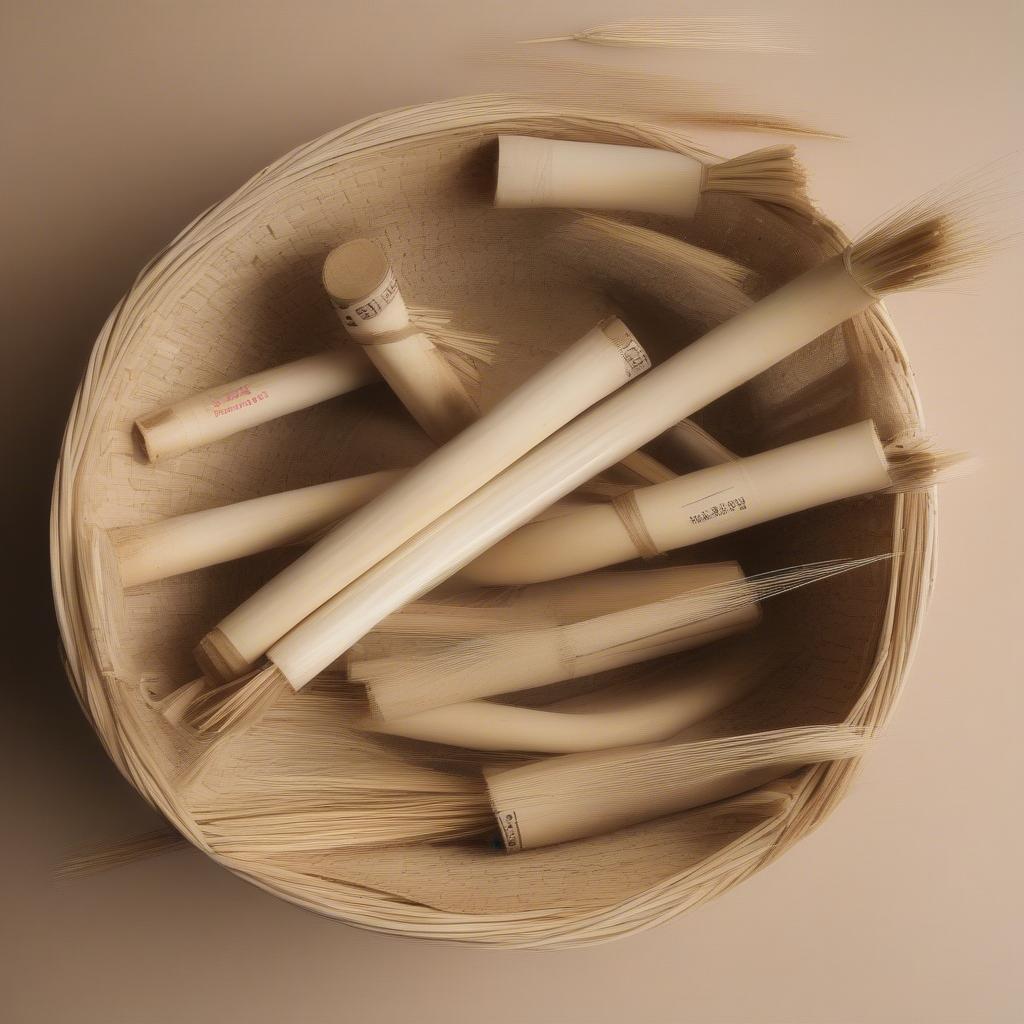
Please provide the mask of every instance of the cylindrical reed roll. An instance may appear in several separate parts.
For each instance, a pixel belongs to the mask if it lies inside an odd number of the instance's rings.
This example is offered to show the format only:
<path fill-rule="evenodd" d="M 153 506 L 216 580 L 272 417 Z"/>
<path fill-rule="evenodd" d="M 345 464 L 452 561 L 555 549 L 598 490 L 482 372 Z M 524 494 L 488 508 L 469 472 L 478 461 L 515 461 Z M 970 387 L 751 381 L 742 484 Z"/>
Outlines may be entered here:
<path fill-rule="evenodd" d="M 723 650 L 722 644 L 686 660 L 685 664 L 662 665 L 640 679 L 635 679 L 538 708 L 477 701 L 454 704 L 385 722 L 367 720 L 363 726 L 374 731 L 417 740 L 480 750 L 568 753 L 663 741 L 745 696 L 761 682 L 765 659 L 754 654 L 748 644 L 740 643 Z"/>
<path fill-rule="evenodd" d="M 389 470 L 264 496 L 226 506 L 181 515 L 144 525 L 115 528 L 109 531 L 123 586 L 132 587 L 254 554 L 279 546 L 310 540 L 314 535 L 373 499 L 401 476 L 405 470 Z"/>
<path fill-rule="evenodd" d="M 846 726 L 823 726 L 790 729 L 694 743 L 667 743 L 566 755 L 511 768 L 484 770 L 490 798 L 507 851 L 515 852 L 598 835 L 737 795 L 787 774 L 803 765 L 853 757 L 863 752 L 865 736 L 862 730 Z"/>
<path fill-rule="evenodd" d="M 730 461 L 632 492 L 628 499 L 612 505 L 594 505 L 560 518 L 526 525 L 484 553 L 459 573 L 459 581 L 474 585 L 524 584 L 573 575 L 630 560 L 649 552 L 638 548 L 638 534 L 652 553 L 666 552 L 833 501 L 886 488 L 891 483 L 886 456 L 871 420 L 865 421 L 749 457 Z"/>
<path fill-rule="evenodd" d="M 546 507 L 676 423 L 814 340 L 826 331 L 874 303 L 877 297 L 856 280 L 844 253 L 803 274 L 707 334 L 558 433 L 426 529 L 355 583 L 330 600 L 272 648 L 267 655 L 298 690 L 391 612 L 431 589 Z"/>
<path fill-rule="evenodd" d="M 647 148 L 507 135 L 500 136 L 495 204 L 500 207 L 549 207 L 606 210 L 627 210 L 692 218 L 696 212 L 704 180 L 704 165 L 698 160 L 680 153 Z"/>
<path fill-rule="evenodd" d="M 612 317 L 590 331 L 474 423 L 408 473 L 380 497 L 349 518 L 222 621 L 202 642 L 196 657 L 213 678 L 233 679 L 243 674 L 279 638 L 346 586 L 517 460 L 568 421 L 651 366 L 646 353 L 621 320 Z"/>
<path fill-rule="evenodd" d="M 380 379 L 373 365 L 356 345 L 306 357 L 211 388 L 135 420 L 135 431 L 149 461 L 155 462 L 225 438 L 242 431 L 357 389 Z"/>
<path fill-rule="evenodd" d="M 370 359 L 408 410 L 429 436 L 439 443 L 447 441 L 477 417 L 478 411 L 458 376 L 444 355 L 426 335 L 412 324 L 391 264 L 381 247 L 369 239 L 356 239 L 333 249 L 323 267 L 323 283 L 349 335 L 365 349 Z"/>
<path fill-rule="evenodd" d="M 686 590 L 670 598 L 612 612 L 566 625 L 521 629 L 511 633 L 468 640 L 452 648 L 421 657 L 386 659 L 351 664 L 349 677 L 366 685 L 368 699 L 377 719 L 392 720 L 433 708 L 548 685 L 561 680 L 599 673 L 701 646 L 756 626 L 761 615 L 755 591 L 743 597 L 744 574 L 736 563 L 721 563 L 719 579 L 692 592 L 693 600 L 686 600 Z"/>

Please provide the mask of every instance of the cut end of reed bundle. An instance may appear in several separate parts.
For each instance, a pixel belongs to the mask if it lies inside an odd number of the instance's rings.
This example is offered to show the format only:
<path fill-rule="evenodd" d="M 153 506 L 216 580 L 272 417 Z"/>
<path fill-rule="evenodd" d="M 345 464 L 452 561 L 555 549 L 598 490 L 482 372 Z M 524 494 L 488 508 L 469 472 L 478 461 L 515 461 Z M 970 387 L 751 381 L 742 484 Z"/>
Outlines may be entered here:
<path fill-rule="evenodd" d="M 370 239 L 360 238 L 340 245 L 330 252 L 323 266 L 322 279 L 326 292 L 336 304 L 347 306 L 371 294 L 382 282 L 390 270 L 390 263 L 382 248 Z"/>
<path fill-rule="evenodd" d="M 805 215 L 812 215 L 813 208 L 806 190 L 807 178 L 805 170 L 797 160 L 794 146 L 778 146 L 760 149 L 720 163 L 708 165 L 705 171 L 704 190 L 743 195 L 761 202 L 784 207 Z"/>
<path fill-rule="evenodd" d="M 272 665 L 242 680 L 230 683 L 200 695 L 194 703 L 188 715 L 189 723 L 200 732 L 218 734 L 257 723 L 270 707 L 286 694 L 294 692 L 279 669 Z"/>
<path fill-rule="evenodd" d="M 891 485 L 884 493 L 899 493 L 927 489 L 939 483 L 962 474 L 968 470 L 971 462 L 968 453 L 938 450 L 929 438 L 917 436 L 894 439 L 884 447 Z"/>
<path fill-rule="evenodd" d="M 193 656 L 202 671 L 208 678 L 221 683 L 229 683 L 249 673 L 253 666 L 238 650 L 221 628 L 217 627 L 205 635 L 193 651 Z"/>
<path fill-rule="evenodd" d="M 862 287 L 877 294 L 909 290 L 963 277 L 978 269 L 1009 236 L 1001 215 L 1005 209 L 1005 167 L 997 164 L 964 176 L 936 189 L 892 213 L 867 231 L 847 252 L 850 272 Z"/>

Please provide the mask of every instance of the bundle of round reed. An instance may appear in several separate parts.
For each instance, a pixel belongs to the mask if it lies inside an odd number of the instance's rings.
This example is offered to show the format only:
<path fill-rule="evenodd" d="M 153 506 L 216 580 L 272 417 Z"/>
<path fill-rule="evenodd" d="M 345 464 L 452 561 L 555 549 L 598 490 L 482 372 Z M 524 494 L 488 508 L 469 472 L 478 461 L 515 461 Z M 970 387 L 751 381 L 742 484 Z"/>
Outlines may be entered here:
<path fill-rule="evenodd" d="M 402 274 L 416 300 L 503 325 L 499 356 L 481 375 L 485 407 L 531 374 L 606 313 L 610 295 L 581 262 L 557 211 L 492 209 L 494 139 L 501 133 L 650 147 L 708 160 L 679 132 L 606 115 L 499 97 L 476 97 L 386 113 L 328 134 L 288 154 L 199 219 L 148 265 L 102 329 L 69 421 L 56 479 L 52 525 L 54 591 L 70 678 L 86 713 L 118 768 L 187 839 L 248 880 L 299 904 L 362 926 L 395 933 L 506 947 L 572 945 L 617 937 L 649 926 L 730 888 L 812 829 L 841 799 L 861 748 L 807 748 L 793 763 L 826 760 L 770 785 L 771 800 L 729 798 L 709 815 L 698 810 L 510 858 L 500 869 L 520 895 L 514 908 L 492 899 L 495 850 L 470 842 L 406 850 L 402 870 L 372 878 L 347 843 L 389 837 L 465 835 L 484 827 L 479 776 L 408 773 L 387 767 L 391 741 L 360 733 L 316 687 L 253 731 L 215 746 L 199 773 L 186 771 L 205 742 L 169 713 L 189 697 L 174 691 L 192 676 L 190 646 L 280 567 L 273 556 L 122 590 L 105 530 L 417 462 L 430 448 L 396 401 L 364 389 L 154 466 L 137 460 L 129 431 L 135 419 L 178 398 L 311 353 L 337 337 L 338 322 L 324 301 L 319 271 L 328 251 L 344 238 L 386 236 L 404 252 Z M 929 591 L 934 553 L 934 494 L 928 489 L 806 512 L 736 536 L 715 557 L 739 557 L 748 571 L 897 549 L 902 557 L 829 582 L 826 598 L 807 590 L 784 599 L 764 635 L 800 649 L 800 672 L 780 677 L 706 720 L 712 739 L 839 722 L 853 728 L 882 726 L 899 692 Z M 758 452 L 869 417 L 885 439 L 921 426 L 910 370 L 883 308 L 877 304 L 720 400 L 702 415 L 701 426 L 736 452 Z M 772 288 L 842 249 L 844 238 L 827 222 L 790 205 L 760 203 L 741 191 L 707 193 L 691 222 L 668 220 L 650 225 L 748 267 Z M 736 312 L 703 278 L 645 258 L 642 281 L 626 248 L 596 236 L 586 243 L 621 314 L 662 355 Z M 440 800 L 444 829 L 406 798 L 415 791 Z M 240 816 L 244 783 L 267 816 Z M 366 780 L 367 803 L 352 804 L 355 778 Z M 345 818 L 324 821 L 339 798 L 344 788 Z M 289 803 L 299 782 L 307 788 L 301 807 Z"/>

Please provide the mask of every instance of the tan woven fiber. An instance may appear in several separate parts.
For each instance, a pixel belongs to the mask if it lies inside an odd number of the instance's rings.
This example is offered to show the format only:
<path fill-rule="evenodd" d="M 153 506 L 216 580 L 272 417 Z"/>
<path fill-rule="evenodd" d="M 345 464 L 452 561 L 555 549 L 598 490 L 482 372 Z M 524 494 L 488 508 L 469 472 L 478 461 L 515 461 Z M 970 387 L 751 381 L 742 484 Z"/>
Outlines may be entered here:
<path fill-rule="evenodd" d="M 384 240 L 409 303 L 455 311 L 459 325 L 500 338 L 493 364 L 480 370 L 485 408 L 613 309 L 634 329 L 656 361 L 736 311 L 738 287 L 676 268 L 612 230 L 591 233 L 584 248 L 561 211 L 492 209 L 494 141 L 499 132 L 658 147 L 709 158 L 675 130 L 489 95 L 394 111 L 351 124 L 294 150 L 199 217 L 150 263 L 111 315 L 98 339 L 69 420 L 54 488 L 52 524 L 53 584 L 69 675 L 83 708 L 121 773 L 190 841 L 240 876 L 296 904 L 378 931 L 492 946 L 562 948 L 612 939 L 655 925 L 730 888 L 800 839 L 838 805 L 856 768 L 857 759 L 810 768 L 733 799 L 592 839 L 505 856 L 477 840 L 374 849 L 291 840 L 283 829 L 273 852 L 250 841 L 230 815 L 229 782 L 242 778 L 276 821 L 286 796 L 275 781 L 288 772 L 336 782 L 373 779 L 383 765 L 410 786 L 457 790 L 461 777 L 429 767 L 431 748 L 356 732 L 350 692 L 331 678 L 321 679 L 248 733 L 210 744 L 161 710 L 167 695 L 196 677 L 190 651 L 198 639 L 295 555 L 275 552 L 122 591 L 103 531 L 288 489 L 416 463 L 430 444 L 381 384 L 151 466 L 132 450 L 132 420 L 188 393 L 324 348 L 340 329 L 319 281 L 323 258 L 338 243 L 357 236 Z M 739 559 L 750 575 L 781 566 L 899 551 L 898 557 L 770 602 L 757 637 L 779 665 L 752 694 L 681 734 L 699 740 L 811 725 L 883 726 L 898 696 L 931 587 L 935 536 L 935 493 L 925 491 L 852 500 L 816 509 L 688 550 L 687 562 Z M 886 439 L 921 426 L 910 368 L 883 307 L 876 306 L 704 410 L 699 423 L 731 451 L 753 453 L 870 417 Z M 707 193 L 692 223 L 638 217 L 635 222 L 715 252 L 749 271 L 758 288 L 773 288 L 846 244 L 831 224 L 732 194 Z M 395 752 L 413 748 L 423 759 L 405 762 Z M 476 770 L 482 759 L 466 753 L 464 765 Z M 191 771 L 202 748 L 203 771 Z"/>

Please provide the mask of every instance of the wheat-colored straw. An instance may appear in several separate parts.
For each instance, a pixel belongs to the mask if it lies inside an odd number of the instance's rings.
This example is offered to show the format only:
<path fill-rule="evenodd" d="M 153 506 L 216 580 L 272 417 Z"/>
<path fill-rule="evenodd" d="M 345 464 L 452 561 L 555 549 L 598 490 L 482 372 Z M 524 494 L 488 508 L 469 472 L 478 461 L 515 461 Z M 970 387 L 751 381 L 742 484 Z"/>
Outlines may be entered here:
<path fill-rule="evenodd" d="M 704 128 L 779 133 L 835 139 L 841 136 L 789 116 L 758 110 L 750 99 L 738 96 L 726 102 L 707 87 L 672 75 L 656 74 L 644 69 L 563 57 L 513 55 L 489 53 L 480 59 L 492 73 L 503 66 L 513 72 L 527 71 L 531 78 L 544 78 L 544 99 L 578 109 L 600 107 L 612 102 L 634 115 L 663 124 L 698 126 Z M 528 95 L 537 92 L 527 87 Z"/>
<path fill-rule="evenodd" d="M 646 352 L 620 320 L 612 318 L 595 327 L 523 385 L 406 475 L 375 501 L 352 515 L 228 616 L 202 640 L 196 653 L 203 668 L 214 678 L 235 679 L 253 665 L 272 643 L 340 590 L 540 442 L 567 421 L 651 366 Z"/>
<path fill-rule="evenodd" d="M 832 327 L 869 308 L 877 300 L 875 268 L 886 262 L 878 230 L 871 234 L 866 267 L 862 262 L 862 242 L 799 276 L 714 330 L 553 436 L 317 610 L 268 651 L 269 658 L 297 690 L 348 649 L 392 611 L 434 587 L 562 495 L 688 415 L 800 349 Z M 925 271 L 930 264 L 956 270 L 973 257 L 959 252 L 959 234 L 952 228 L 943 232 L 937 249 L 934 234 L 922 238 L 917 279 L 931 281 L 936 276 Z M 951 218 L 949 201 L 942 197 L 921 211 L 922 221 Z M 892 221 L 891 245 L 902 252 L 906 247 L 906 218 L 899 214 Z"/>
<path fill-rule="evenodd" d="M 633 571 L 595 572 L 579 578 L 563 579 L 527 586 L 470 589 L 415 602 L 388 617 L 350 652 L 349 661 L 366 661 L 390 653 L 439 648 L 483 635 L 542 625 L 567 624 L 652 602 L 739 577 L 738 562 L 726 562 L 649 568 Z"/>

